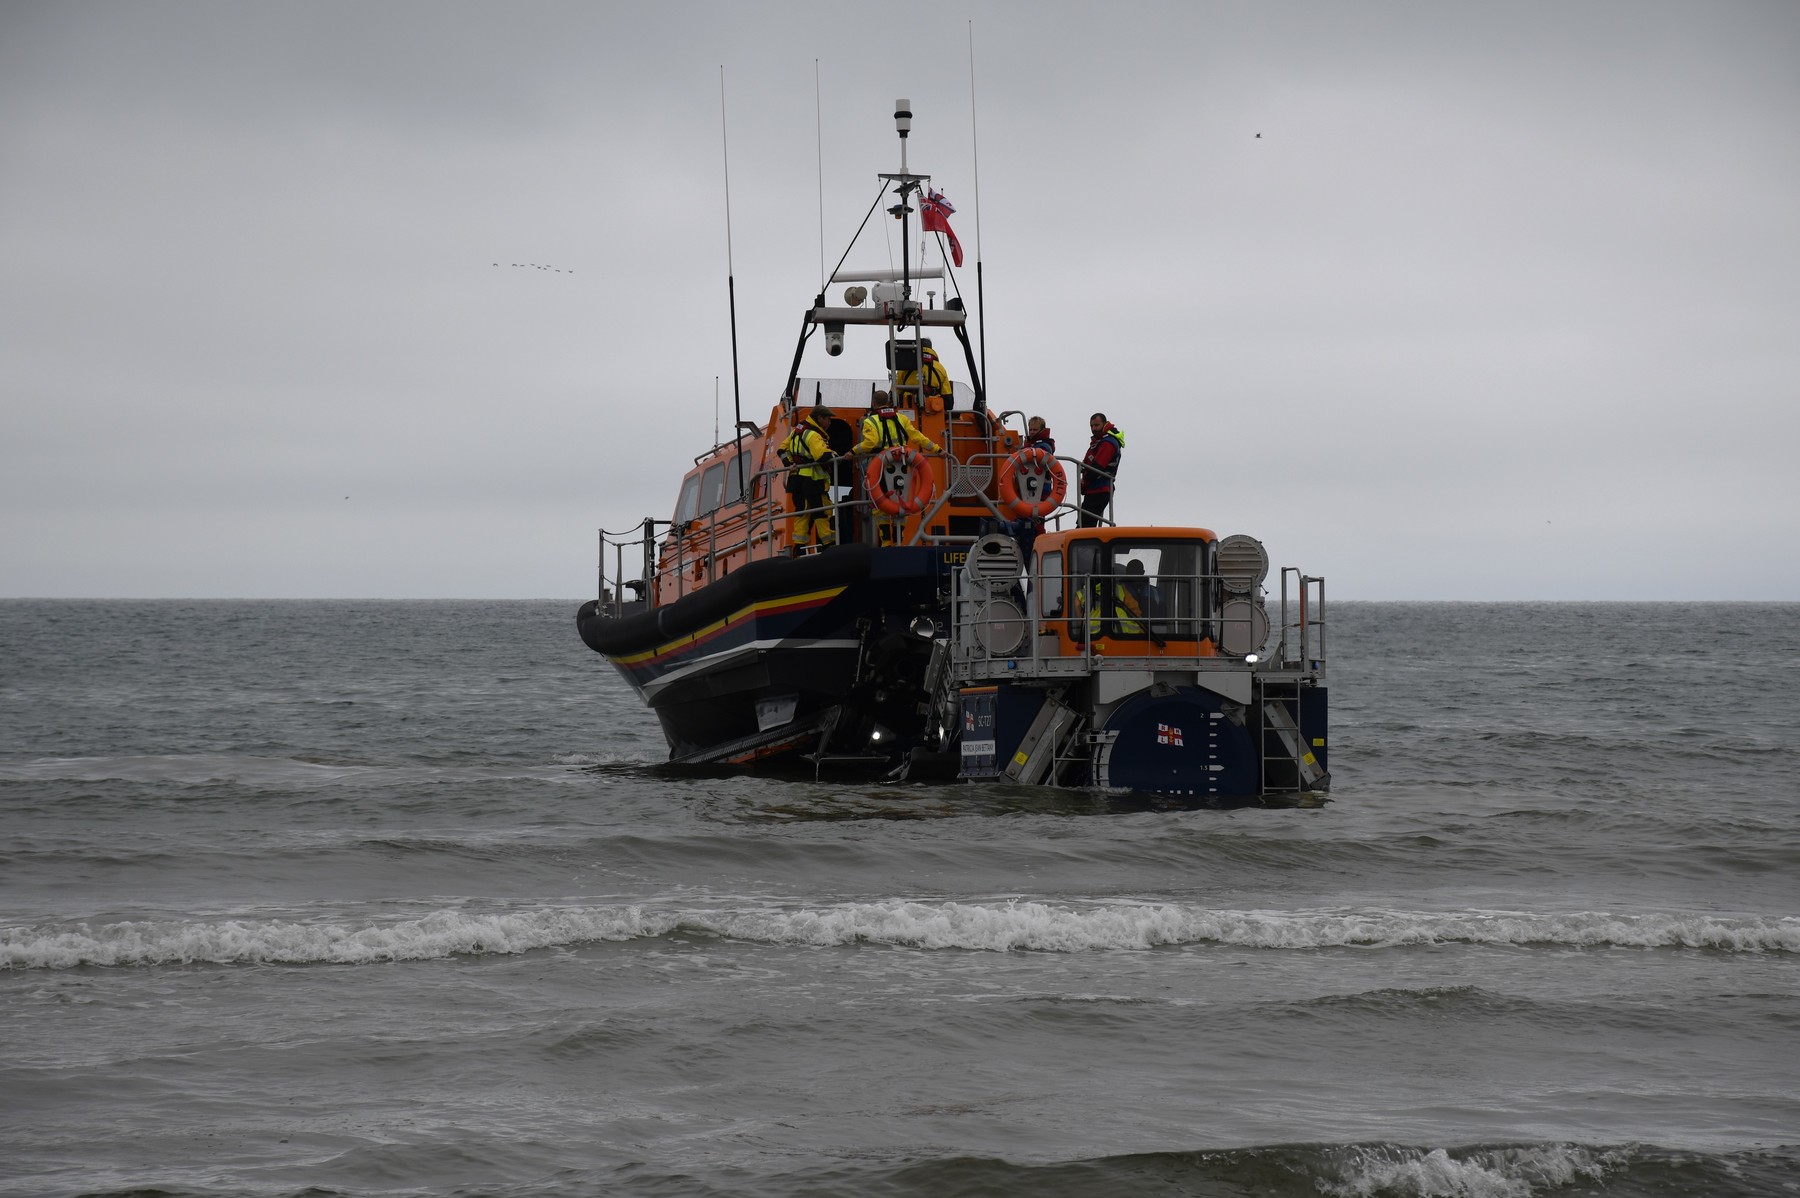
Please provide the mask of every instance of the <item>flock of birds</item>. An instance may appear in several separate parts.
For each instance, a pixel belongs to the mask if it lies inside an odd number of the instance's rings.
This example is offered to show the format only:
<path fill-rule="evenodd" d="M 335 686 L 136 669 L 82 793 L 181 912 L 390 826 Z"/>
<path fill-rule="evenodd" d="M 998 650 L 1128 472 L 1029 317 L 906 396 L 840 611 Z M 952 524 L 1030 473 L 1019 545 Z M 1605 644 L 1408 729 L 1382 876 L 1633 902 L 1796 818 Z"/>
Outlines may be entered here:
<path fill-rule="evenodd" d="M 573 269 L 565 269 L 543 264 L 525 263 L 511 263 L 510 266 L 514 268 L 525 268 L 558 273 L 574 273 Z M 1262 134 L 1258 132 L 1254 135 L 1257 140 L 1262 138 Z M 501 263 L 495 262 L 491 264 L 496 268 L 501 267 Z"/>
<path fill-rule="evenodd" d="M 529 263 L 511 263 L 510 266 L 514 268 L 526 268 L 557 273 L 574 273 L 573 268 L 565 270 L 548 265 Z M 1262 134 L 1258 132 L 1254 135 L 1257 140 L 1262 138 Z M 492 265 L 497 268 L 503 265 L 495 261 Z"/>

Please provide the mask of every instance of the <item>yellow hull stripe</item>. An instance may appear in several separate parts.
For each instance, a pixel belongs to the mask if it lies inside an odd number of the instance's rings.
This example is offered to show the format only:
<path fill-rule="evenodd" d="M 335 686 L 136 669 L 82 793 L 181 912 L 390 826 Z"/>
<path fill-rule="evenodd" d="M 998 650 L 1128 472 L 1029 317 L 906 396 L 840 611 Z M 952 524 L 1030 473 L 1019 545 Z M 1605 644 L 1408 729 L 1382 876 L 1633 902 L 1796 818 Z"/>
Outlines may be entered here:
<path fill-rule="evenodd" d="M 611 658 L 618 664 L 629 666 L 643 663 L 669 652 L 684 648 L 725 631 L 729 628 L 749 618 L 820 605 L 842 593 L 847 587 L 839 586 L 801 594 L 785 596 L 752 602 L 723 618 L 672 641 L 640 653 Z"/>

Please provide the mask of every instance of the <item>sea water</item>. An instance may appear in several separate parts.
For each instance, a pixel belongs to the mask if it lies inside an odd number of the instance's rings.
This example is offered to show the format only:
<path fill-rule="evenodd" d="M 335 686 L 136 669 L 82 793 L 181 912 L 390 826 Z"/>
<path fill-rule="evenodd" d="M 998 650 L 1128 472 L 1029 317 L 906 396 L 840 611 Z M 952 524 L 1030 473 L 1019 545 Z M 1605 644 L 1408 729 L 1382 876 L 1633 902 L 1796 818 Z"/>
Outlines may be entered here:
<path fill-rule="evenodd" d="M 1329 610 L 1334 798 L 1320 810 L 1166 811 L 1119 807 L 1091 794 L 1000 786 L 832 784 L 667 769 L 656 721 L 575 634 L 572 602 L 8 602 L 0 603 L 0 1194 L 13 1195 L 1317 1195 L 1347 1196 L 1732 1195 L 1800 1193 L 1800 605 L 1335 603 Z"/>

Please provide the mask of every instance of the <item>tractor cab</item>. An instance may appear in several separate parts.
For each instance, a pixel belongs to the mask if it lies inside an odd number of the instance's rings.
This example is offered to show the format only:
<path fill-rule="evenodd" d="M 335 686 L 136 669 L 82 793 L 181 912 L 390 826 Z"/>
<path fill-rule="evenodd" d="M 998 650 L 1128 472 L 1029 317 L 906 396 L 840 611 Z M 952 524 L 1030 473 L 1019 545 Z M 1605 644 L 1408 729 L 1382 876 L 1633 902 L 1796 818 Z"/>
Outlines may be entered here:
<path fill-rule="evenodd" d="M 1123 526 L 1064 531 L 1040 535 L 1034 546 L 1033 614 L 1041 654 L 1062 657 L 1103 653 L 1148 657 L 1213 657 L 1218 649 L 1220 603 L 1216 535 L 1209 529 Z"/>

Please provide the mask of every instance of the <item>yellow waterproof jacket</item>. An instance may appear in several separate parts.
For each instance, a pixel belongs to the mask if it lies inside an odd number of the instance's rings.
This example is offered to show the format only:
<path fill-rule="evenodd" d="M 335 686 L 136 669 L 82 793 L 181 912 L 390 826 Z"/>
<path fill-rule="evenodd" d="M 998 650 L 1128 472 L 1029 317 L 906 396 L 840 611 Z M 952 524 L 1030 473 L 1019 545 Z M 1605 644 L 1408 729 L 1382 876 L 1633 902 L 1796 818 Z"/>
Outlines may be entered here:
<path fill-rule="evenodd" d="M 949 395 L 952 391 L 952 385 L 942 365 L 931 351 L 924 352 L 925 395 Z M 899 387 L 916 386 L 919 380 L 918 371 L 904 371 L 897 376 L 896 382 Z"/>
<path fill-rule="evenodd" d="M 813 480 L 822 483 L 828 479 L 827 471 L 818 464 L 831 456 L 827 439 L 810 419 L 799 424 L 782 445 L 781 452 L 784 459 L 792 466 L 799 467 L 792 472 L 795 477 Z"/>
<path fill-rule="evenodd" d="M 854 452 L 862 454 L 902 445 L 933 453 L 939 452 L 939 446 L 918 430 L 906 415 L 890 410 L 872 412 L 864 418 L 861 427 L 861 439 L 854 448 Z"/>
<path fill-rule="evenodd" d="M 1077 619 L 1087 608 L 1088 633 L 1090 637 L 1108 635 L 1126 637 L 1142 637 L 1146 630 L 1142 620 L 1144 614 L 1143 605 L 1130 586 L 1121 581 L 1112 585 L 1112 599 L 1108 601 L 1104 582 L 1096 579 L 1092 584 L 1095 591 L 1095 603 L 1087 604 L 1085 593 L 1078 591 L 1074 597 Z"/>

